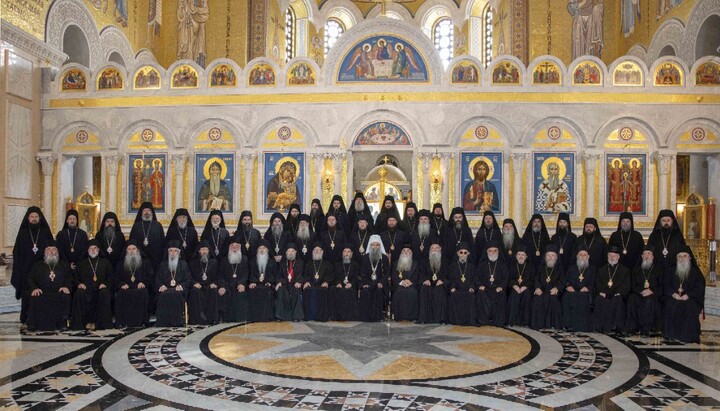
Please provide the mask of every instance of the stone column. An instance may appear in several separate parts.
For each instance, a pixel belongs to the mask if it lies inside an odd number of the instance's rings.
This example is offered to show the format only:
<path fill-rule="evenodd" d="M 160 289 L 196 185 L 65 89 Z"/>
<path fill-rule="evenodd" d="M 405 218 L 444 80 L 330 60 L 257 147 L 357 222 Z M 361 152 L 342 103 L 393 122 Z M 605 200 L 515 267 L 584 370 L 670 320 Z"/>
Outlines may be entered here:
<path fill-rule="evenodd" d="M 587 152 L 582 155 L 585 166 L 586 183 L 585 192 L 585 204 L 584 208 L 586 217 L 596 217 L 597 215 L 595 208 L 595 188 L 596 184 L 595 177 L 595 171 L 597 166 L 597 162 L 601 156 L 599 153 Z"/>
<path fill-rule="evenodd" d="M 720 154 L 715 154 L 717 155 L 707 157 L 708 165 L 708 182 L 716 181 L 716 182 L 720 181 Z M 710 184 L 708 186 L 708 199 L 712 197 L 715 201 L 717 205 L 720 198 L 720 184 Z M 715 237 L 716 239 L 720 237 L 720 207 L 716 206 L 715 223 Z"/>
<path fill-rule="evenodd" d="M 55 154 L 48 152 L 44 152 L 36 154 L 36 160 L 41 162 L 43 178 L 43 202 L 42 206 L 43 212 L 48 220 L 52 214 L 51 212 L 52 204 L 52 193 L 53 189 L 52 180 L 56 158 Z M 16 184 L 20 184 L 20 182 L 15 182 Z"/>
<path fill-rule="evenodd" d="M 672 154 L 662 153 L 657 153 L 655 157 L 657 163 L 659 179 L 659 205 L 660 209 L 666 209 L 670 208 L 670 198 L 671 190 L 669 186 L 668 177 L 670 173 L 670 168 L 674 157 Z"/>
<path fill-rule="evenodd" d="M 174 205 L 175 209 L 182 208 L 184 189 L 183 184 L 184 180 L 185 168 L 188 157 L 188 155 L 184 154 L 176 154 L 171 156 L 174 162 L 175 190 L 175 196 Z"/>
<path fill-rule="evenodd" d="M 443 180 L 442 183 L 442 202 L 445 206 L 450 203 L 449 192 L 449 186 L 448 182 L 450 173 L 449 169 L 451 160 L 454 154 L 450 153 L 442 153 L 440 157 L 440 167 L 443 174 L 442 175 Z"/>
<path fill-rule="evenodd" d="M 115 210 L 117 203 L 117 188 L 119 185 L 118 178 L 118 172 L 119 164 L 121 160 L 121 156 L 117 154 L 112 154 L 102 157 L 108 174 L 108 187 L 109 187 L 105 204 L 105 212 L 114 210 L 116 213 L 120 210 Z"/>
<path fill-rule="evenodd" d="M 243 165 L 245 174 L 244 187 L 244 199 L 243 204 L 244 210 L 252 210 L 253 193 L 252 182 L 254 166 L 255 161 L 258 155 L 254 153 L 247 153 L 242 155 Z"/>
<path fill-rule="evenodd" d="M 341 196 L 345 193 L 341 193 L 341 185 L 342 169 L 343 161 L 347 155 L 344 153 L 333 153 L 331 158 L 333 167 L 334 177 L 334 190 L 333 194 L 340 194 Z"/>
<path fill-rule="evenodd" d="M 421 208 L 425 208 L 432 211 L 431 208 L 432 206 L 430 198 L 431 189 L 432 189 L 430 173 L 433 157 L 432 153 L 421 153 L 419 156 L 422 161 L 423 182 L 421 182 L 423 189 L 423 193 L 422 204 L 418 206 Z"/>
<path fill-rule="evenodd" d="M 514 188 L 512 196 L 512 205 L 513 203 L 512 217 L 518 227 L 522 227 L 524 220 L 522 214 L 522 173 L 525 162 L 530 158 L 530 154 L 526 152 L 511 153 L 509 158 L 512 158 L 514 175 L 513 184 Z"/>

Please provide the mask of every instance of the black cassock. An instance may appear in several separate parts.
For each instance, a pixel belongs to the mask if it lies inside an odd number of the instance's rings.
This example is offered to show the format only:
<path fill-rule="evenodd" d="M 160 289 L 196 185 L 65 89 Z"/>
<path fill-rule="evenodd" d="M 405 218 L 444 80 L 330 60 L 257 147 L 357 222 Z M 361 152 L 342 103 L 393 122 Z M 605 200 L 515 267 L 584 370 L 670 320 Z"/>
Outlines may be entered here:
<path fill-rule="evenodd" d="M 645 243 L 641 234 L 633 229 L 629 233 L 625 233 L 620 230 L 618 230 L 612 233 L 608 242 L 609 246 L 616 246 L 623 250 L 620 256 L 620 264 L 631 270 L 639 263 L 641 262 L 641 256 Z"/>
<path fill-rule="evenodd" d="M 391 305 L 393 317 L 396 321 L 417 321 L 419 300 L 419 290 L 418 292 L 420 267 L 418 261 L 413 261 L 410 270 L 402 272 L 397 270 L 397 262 L 393 263 L 392 276 L 392 301 Z M 409 280 L 411 284 L 407 286 L 401 285 L 404 280 Z"/>
<path fill-rule="evenodd" d="M 486 256 L 487 245 L 493 242 L 502 242 L 502 232 L 493 217 L 494 224 L 488 229 L 483 222 L 478 230 L 474 240 L 474 244 L 475 248 L 472 253 L 475 258 L 474 264 L 476 264 Z"/>
<path fill-rule="evenodd" d="M 56 238 L 57 247 L 59 252 L 60 259 L 67 264 L 76 282 L 77 282 L 77 264 L 87 256 L 88 242 L 88 237 L 86 232 L 78 228 L 70 228 L 66 226 L 66 227 L 57 233 Z M 76 265 L 75 269 L 71 268 L 73 263 Z"/>
<path fill-rule="evenodd" d="M 465 242 L 470 249 L 471 252 L 469 256 L 470 261 L 474 261 L 475 258 L 474 253 L 474 241 L 471 230 L 468 226 L 463 226 L 460 231 L 453 227 L 447 227 L 444 231 L 443 235 L 444 235 L 442 246 L 443 262 L 448 265 L 457 258 L 457 247 L 461 242 Z"/>
<path fill-rule="evenodd" d="M 237 230 L 234 234 L 234 238 L 242 245 L 241 250 L 244 257 L 254 258 L 261 239 L 261 234 L 257 229 L 253 228 L 247 228 L 242 224 L 240 224 Z"/>
<path fill-rule="evenodd" d="M 389 229 L 379 234 L 383 244 L 383 245 L 390 260 L 391 264 L 398 260 L 403 245 L 410 237 L 403 231 L 399 229 L 395 229 L 391 230 Z"/>
<path fill-rule="evenodd" d="M 143 257 L 141 266 L 137 269 L 133 271 L 125 268 L 123 262 L 119 262 L 116 272 L 116 280 L 115 315 L 117 327 L 140 327 L 148 324 L 149 320 L 148 310 L 149 296 L 149 288 L 150 284 L 148 280 L 154 277 L 152 263 L 147 259 Z M 144 284 L 144 288 L 137 288 L 140 283 Z M 125 285 L 129 287 L 126 289 L 121 288 Z"/>
<path fill-rule="evenodd" d="M 573 252 L 578 236 L 571 232 L 567 232 L 564 236 L 556 232 L 551 238 L 550 243 L 555 244 L 558 248 L 558 259 L 566 271 L 575 261 L 576 253 Z"/>
<path fill-rule="evenodd" d="M 100 244 L 100 256 L 106 259 L 111 263 L 113 270 L 117 270 L 118 266 L 122 264 L 122 256 L 126 248 L 126 240 L 123 232 L 116 227 L 111 237 L 107 236 L 103 229 L 99 230 L 95 238 Z"/>
<path fill-rule="evenodd" d="M 562 314 L 561 297 L 564 281 L 564 273 L 561 264 L 557 263 L 552 269 L 548 268 L 546 264 L 542 264 L 536 272 L 534 282 L 534 288 L 542 290 L 542 295 L 533 295 L 531 313 L 531 327 L 534 329 L 560 329 L 562 326 Z M 557 295 L 551 295 L 551 291 L 554 287 L 558 290 Z"/>
<path fill-rule="evenodd" d="M 348 265 L 340 262 L 335 264 L 334 283 L 334 287 L 329 291 L 330 319 L 338 321 L 355 321 L 357 317 L 358 291 L 359 271 L 360 269 L 358 263 L 353 260 Z"/>
<path fill-rule="evenodd" d="M 313 260 L 304 264 L 303 285 L 303 292 L 302 296 L 304 313 L 306 321 L 327 321 L 329 318 L 329 288 L 334 280 L 333 272 L 334 268 L 332 264 L 325 260 L 317 261 Z M 327 287 L 322 287 L 323 283 L 327 283 Z M 336 245 L 336 248 L 342 247 Z"/>
<path fill-rule="evenodd" d="M 382 321 L 389 286 L 388 282 L 391 268 L 387 256 L 382 255 L 380 260 L 373 264 L 367 254 L 363 258 L 360 271 L 360 287 L 358 307 L 358 317 L 360 321 L 371 322 Z"/>
<path fill-rule="evenodd" d="M 254 284 L 254 288 L 248 287 L 249 321 L 254 322 L 268 322 L 274 320 L 275 293 L 274 288 L 278 281 L 277 275 L 278 275 L 277 265 L 273 258 L 268 258 L 264 271 L 260 270 L 256 259 L 252 259 L 250 266 L 249 284 Z"/>
<path fill-rule="evenodd" d="M 277 279 L 280 286 L 276 291 L 275 314 L 275 319 L 290 321 L 298 321 L 304 319 L 304 314 L 302 300 L 302 288 L 299 288 L 295 285 L 302 285 L 304 265 L 303 261 L 298 259 L 290 261 L 283 257 L 279 265 L 279 274 Z"/>
<path fill-rule="evenodd" d="M 264 239 L 268 242 L 269 246 L 269 254 L 271 258 L 273 258 L 278 255 L 284 258 L 288 243 L 292 242 L 292 236 L 287 230 L 283 230 L 282 234 L 279 236 L 275 236 L 272 232 L 271 228 L 269 228 L 264 235 Z"/>
<path fill-rule="evenodd" d="M 201 237 L 201 241 L 206 240 L 210 245 L 210 257 L 212 258 L 219 259 L 227 256 L 230 236 L 228 230 L 221 226 L 216 229 L 210 226 L 204 229 Z"/>
<path fill-rule="evenodd" d="M 535 272 L 529 260 L 526 260 L 525 264 L 521 265 L 515 261 L 510 263 L 508 287 L 508 325 L 513 326 L 529 326 L 531 317 L 532 297 L 534 290 L 534 284 Z M 520 292 L 513 287 L 517 286 Z"/>
<path fill-rule="evenodd" d="M 330 262 L 332 266 L 337 262 L 342 261 L 342 253 L 345 241 L 346 240 L 344 231 L 336 229 L 332 231 L 328 229 L 321 232 L 319 237 L 322 244 L 323 252 L 323 260 Z M 312 258 L 305 261 L 305 267 L 312 263 Z M 312 255 L 312 250 L 309 250 L 309 254 Z"/>
<path fill-rule="evenodd" d="M 573 252 L 573 258 L 577 255 L 578 250 L 582 245 L 588 252 L 590 257 L 589 260 L 589 264 L 597 268 L 601 266 L 607 262 L 607 251 L 608 247 L 606 239 L 596 231 L 590 238 L 584 235 L 578 236 L 575 245 Z"/>
<path fill-rule="evenodd" d="M 27 289 L 28 275 L 33 264 L 37 261 L 42 261 L 47 243 L 53 239 L 52 234 L 47 226 L 41 226 L 36 229 L 29 229 L 27 221 L 27 214 L 17 234 L 13 250 L 13 266 L 11 278 L 11 283 L 16 291 L 15 295 L 16 299 L 21 299 L 21 312 L 20 319 L 23 324 L 27 322 L 30 295 Z"/>
<path fill-rule="evenodd" d="M 349 240 L 353 246 L 353 259 L 359 266 L 362 262 L 363 257 L 369 250 L 368 242 L 373 232 L 368 229 L 361 233 L 360 230 L 356 230 L 349 236 Z"/>
<path fill-rule="evenodd" d="M 60 288 L 65 287 L 69 290 L 72 286 L 72 278 L 68 268 L 65 263 L 61 262 L 52 267 L 48 266 L 44 261 L 37 261 L 31 266 L 27 281 L 29 305 L 27 324 L 29 330 L 50 331 L 64 329 L 69 315 L 71 300 L 70 295 L 60 292 Z M 34 297 L 29 294 L 36 289 L 40 289 L 43 293 Z"/>
<path fill-rule="evenodd" d="M 296 239 L 296 258 L 303 261 L 304 264 L 312 260 L 312 250 L 313 246 L 317 240 L 319 233 L 311 232 L 308 240 Z M 338 248 L 338 244 L 336 244 L 336 248 Z"/>
<path fill-rule="evenodd" d="M 660 328 L 662 315 L 660 302 L 662 297 L 662 285 L 661 283 L 664 271 L 661 265 L 654 263 L 650 270 L 645 270 L 639 265 L 635 267 L 631 274 L 631 291 L 627 301 L 627 319 L 626 330 L 631 333 L 640 332 L 644 334 L 652 332 L 659 332 Z M 646 297 L 641 294 L 646 289 L 650 289 L 653 293 Z"/>
<path fill-rule="evenodd" d="M 154 220 L 150 222 L 145 222 L 140 219 L 135 222 L 130 233 L 129 239 L 135 240 L 144 255 L 150 259 L 154 271 L 157 270 L 165 250 L 165 237 L 162 225 L 158 221 Z M 144 244 L 147 237 L 147 245 Z M 152 287 L 153 291 L 158 288 Z"/>
<path fill-rule="evenodd" d="M 196 325 L 216 324 L 219 320 L 219 289 L 225 287 L 224 278 L 218 274 L 218 268 L 219 264 L 217 260 L 209 258 L 207 263 L 203 264 L 199 258 L 194 258 L 189 263 L 192 280 L 192 286 L 189 293 L 188 304 L 189 324 Z"/>
<path fill-rule="evenodd" d="M 223 319 L 228 322 L 247 322 L 249 317 L 248 295 L 247 290 L 249 275 L 248 259 L 243 256 L 239 264 L 230 264 L 228 257 L 222 258 L 219 268 L 219 272 L 222 276 L 225 284 L 226 292 L 224 296 L 220 299 L 220 309 Z M 240 285 L 246 288 L 242 291 L 237 290 Z"/>
<path fill-rule="evenodd" d="M 196 227 L 188 225 L 184 229 L 180 229 L 176 222 L 175 224 L 170 225 L 165 237 L 166 245 L 171 241 L 178 241 L 181 245 L 181 258 L 185 259 L 189 264 L 192 260 L 192 257 L 196 252 L 198 244 L 198 233 Z"/>
<path fill-rule="evenodd" d="M 156 322 L 154 326 L 161 327 L 179 327 L 185 325 L 185 304 L 192 282 L 192 278 L 188 264 L 183 259 L 179 259 L 176 272 L 174 274 L 169 270 L 167 261 L 163 261 L 160 265 L 157 278 L 158 282 L 155 287 L 158 289 L 157 300 Z M 162 285 L 168 288 L 162 292 L 158 290 Z M 176 289 L 179 285 L 182 289 L 180 290 Z"/>
<path fill-rule="evenodd" d="M 687 343 L 699 343 L 701 331 L 699 317 L 704 305 L 705 287 L 705 279 L 699 269 L 693 264 L 687 279 L 683 282 L 674 274 L 668 274 L 664 286 L 664 303 L 665 307 L 664 320 L 664 334 L 665 338 L 681 341 Z M 690 298 L 685 301 L 677 300 L 671 296 L 675 293 L 686 295 Z M 674 268 L 671 273 L 675 272 Z"/>
<path fill-rule="evenodd" d="M 420 237 L 416 230 L 411 237 L 411 244 L 413 251 L 413 260 L 418 261 L 424 261 L 428 259 L 430 245 L 437 236 L 431 228 L 430 234 L 425 237 Z"/>
<path fill-rule="evenodd" d="M 455 261 L 450 265 L 449 272 L 449 287 L 451 291 L 448 303 L 448 320 L 450 324 L 463 325 L 475 325 L 477 321 L 477 308 L 476 295 L 479 284 L 476 267 L 470 262 L 462 263 Z"/>
<path fill-rule="evenodd" d="M 485 258 L 478 263 L 477 270 L 478 281 L 477 302 L 477 322 L 482 325 L 488 325 L 505 326 L 507 318 L 507 289 L 509 276 L 507 266 L 499 256 L 495 262 L 491 262 L 489 259 Z M 480 288 L 484 286 L 484 290 Z"/>
<path fill-rule="evenodd" d="M 546 230 L 543 230 L 539 233 L 535 233 L 530 229 L 523 234 L 522 240 L 526 247 L 528 258 L 534 267 L 538 267 L 544 263 L 545 249 L 550 242 L 550 238 L 548 235 Z M 565 250 L 563 250 L 564 255 Z"/>
<path fill-rule="evenodd" d="M 595 294 L 596 268 L 590 265 L 581 273 L 576 264 L 571 264 L 566 271 L 565 280 L 565 284 L 563 288 L 562 307 L 563 324 L 566 329 L 578 332 L 592 332 L 592 305 Z M 568 291 L 566 287 L 572 287 L 574 291 Z M 587 292 L 580 291 L 584 288 L 587 288 Z"/>
<path fill-rule="evenodd" d="M 421 265 L 420 290 L 418 321 L 422 323 L 446 323 L 448 319 L 447 310 L 448 279 L 449 263 L 441 262 L 439 270 L 435 271 L 430 266 L 429 260 L 424 260 Z M 424 284 L 427 281 L 429 285 Z"/>
<path fill-rule="evenodd" d="M 594 301 L 594 326 L 596 331 L 600 332 L 625 331 L 626 308 L 625 301 L 631 289 L 631 284 L 630 271 L 621 264 L 617 264 L 612 268 L 608 263 L 598 269 L 596 276 L 596 295 Z M 601 297 L 600 293 L 604 293 L 605 297 Z"/>
<path fill-rule="evenodd" d="M 111 302 L 113 289 L 111 281 L 113 270 L 112 266 L 108 260 L 100 256 L 94 259 L 87 258 L 79 262 L 77 266 L 78 285 L 83 283 L 85 289 L 77 288 L 73 296 L 72 317 L 72 328 L 76 330 L 84 330 L 87 323 L 95 323 L 97 329 L 106 329 L 113 328 Z"/>
<path fill-rule="evenodd" d="M 686 245 L 682 232 L 677 227 L 676 222 L 671 229 L 667 230 L 657 227 L 653 231 L 649 236 L 647 244 L 653 246 L 653 251 L 656 258 L 655 262 L 663 265 L 667 273 L 671 273 L 670 268 L 674 267 L 676 263 L 676 256 L 679 250 Z"/>

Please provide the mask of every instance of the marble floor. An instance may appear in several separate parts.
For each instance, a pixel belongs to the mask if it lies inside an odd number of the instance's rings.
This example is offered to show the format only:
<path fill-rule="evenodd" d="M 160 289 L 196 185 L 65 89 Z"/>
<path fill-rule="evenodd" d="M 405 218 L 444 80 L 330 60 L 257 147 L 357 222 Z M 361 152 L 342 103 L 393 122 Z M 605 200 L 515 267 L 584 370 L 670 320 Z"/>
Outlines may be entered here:
<path fill-rule="evenodd" d="M 119 410 L 220 409 L 419 410 L 541 409 L 631 409 L 720 409 L 720 317 L 705 318 L 701 344 L 680 344 L 656 338 L 620 338 L 592 333 L 539 332 L 524 328 L 438 326 L 403 323 L 295 323 L 223 324 L 209 327 L 157 328 L 105 332 L 20 335 L 17 314 L 0 314 L 0 408 L 24 410 L 87 409 Z"/>

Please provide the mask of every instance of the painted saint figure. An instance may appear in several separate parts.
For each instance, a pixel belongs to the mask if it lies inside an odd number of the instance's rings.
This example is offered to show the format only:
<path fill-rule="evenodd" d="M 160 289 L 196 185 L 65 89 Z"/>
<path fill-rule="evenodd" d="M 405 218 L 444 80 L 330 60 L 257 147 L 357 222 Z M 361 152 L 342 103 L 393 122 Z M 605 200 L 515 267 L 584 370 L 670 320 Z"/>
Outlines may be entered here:
<path fill-rule="evenodd" d="M 297 178 L 298 174 L 296 166 L 290 161 L 286 161 L 281 164 L 277 173 L 269 182 L 267 186 L 267 191 L 266 205 L 267 209 L 278 210 L 286 210 L 292 204 L 301 202 L 299 189 L 297 183 Z"/>
<path fill-rule="evenodd" d="M 177 60 L 186 59 L 194 61 L 204 68 L 206 56 L 205 23 L 209 17 L 209 12 L 208 5 L 206 0 L 179 0 L 177 11 L 178 23 L 178 45 Z"/>
<path fill-rule="evenodd" d="M 160 168 L 162 163 L 161 159 L 154 159 L 153 162 L 154 170 L 151 175 L 149 181 L 149 185 L 152 193 L 151 200 L 152 204 L 156 209 L 160 209 L 164 208 L 163 201 L 164 177 L 163 173 Z"/>
<path fill-rule="evenodd" d="M 473 181 L 467 183 L 464 188 L 463 193 L 463 208 L 467 211 L 477 211 L 481 212 L 488 211 L 499 212 L 499 201 L 496 189 L 493 183 L 487 180 L 490 168 L 486 161 L 482 160 L 476 162 L 473 168 Z"/>
<path fill-rule="evenodd" d="M 228 186 L 227 182 L 222 179 L 223 166 L 218 161 L 214 161 L 209 168 L 209 177 L 201 186 L 198 196 L 198 204 L 200 209 L 204 211 L 210 211 L 215 210 L 230 211 L 232 202 L 232 194 Z"/>
<path fill-rule="evenodd" d="M 547 168 L 547 176 L 539 186 L 536 195 L 536 208 L 540 211 L 550 212 L 571 211 L 571 197 L 569 188 L 566 182 L 560 178 L 560 168 L 559 164 L 553 161 L 548 163 Z"/>

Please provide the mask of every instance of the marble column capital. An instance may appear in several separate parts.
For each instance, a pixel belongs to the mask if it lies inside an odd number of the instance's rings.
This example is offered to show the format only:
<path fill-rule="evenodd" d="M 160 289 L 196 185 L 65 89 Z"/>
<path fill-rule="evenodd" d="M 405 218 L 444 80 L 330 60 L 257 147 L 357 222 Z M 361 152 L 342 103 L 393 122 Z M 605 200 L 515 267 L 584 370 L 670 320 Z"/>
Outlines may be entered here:
<path fill-rule="evenodd" d="M 669 153 L 655 152 L 654 156 L 658 166 L 658 170 L 659 174 L 664 175 L 669 174 L 672 162 L 675 158 L 674 154 Z"/>
<path fill-rule="evenodd" d="M 585 163 L 585 166 L 588 171 L 594 171 L 597 165 L 597 161 L 602 158 L 602 153 L 598 152 L 592 152 L 586 151 L 581 154 L 581 157 Z"/>
<path fill-rule="evenodd" d="M 428 174 L 430 171 L 432 164 L 432 162 L 435 157 L 436 153 L 426 152 L 422 152 L 424 153 L 418 153 L 418 157 L 422 162 L 422 170 L 424 174 Z"/>
<path fill-rule="evenodd" d="M 57 156 L 52 153 L 48 152 L 41 152 L 36 154 L 36 160 L 40 162 L 42 166 L 42 174 L 45 176 L 53 176 L 54 167 Z"/>
<path fill-rule="evenodd" d="M 187 154 L 174 154 L 173 153 L 172 158 L 174 162 L 174 166 L 175 174 L 179 176 L 183 174 L 185 167 L 186 162 L 189 157 Z"/>
<path fill-rule="evenodd" d="M 119 165 L 122 158 L 118 153 L 111 153 L 103 156 L 103 161 L 105 164 L 108 174 L 112 176 L 117 176 L 118 172 Z"/>
<path fill-rule="evenodd" d="M 515 152 L 508 155 L 513 161 L 513 168 L 516 173 L 520 173 L 525 162 L 530 159 L 530 152 Z"/>
<path fill-rule="evenodd" d="M 243 153 L 245 154 L 241 154 L 241 159 L 242 157 L 244 169 L 248 172 L 252 170 L 254 166 L 254 161 L 257 157 L 257 154 L 253 153 Z"/>

